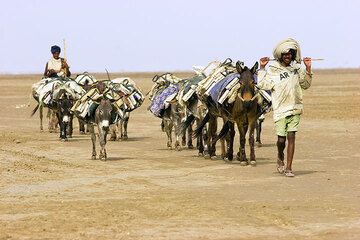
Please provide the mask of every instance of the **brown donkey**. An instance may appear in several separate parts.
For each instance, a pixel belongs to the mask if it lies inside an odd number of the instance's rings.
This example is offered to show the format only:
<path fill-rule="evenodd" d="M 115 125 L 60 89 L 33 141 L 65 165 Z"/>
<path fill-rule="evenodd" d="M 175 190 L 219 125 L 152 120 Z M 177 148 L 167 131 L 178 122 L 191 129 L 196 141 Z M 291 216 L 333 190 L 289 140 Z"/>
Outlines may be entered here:
<path fill-rule="evenodd" d="M 239 151 L 236 158 L 240 161 L 241 165 L 247 165 L 248 162 L 245 151 L 245 139 L 247 131 L 249 130 L 250 160 L 250 164 L 254 166 L 256 162 L 254 146 L 254 134 L 255 126 L 258 114 L 258 106 L 257 97 L 258 95 L 255 90 L 255 85 L 256 87 L 254 76 L 258 67 L 257 61 L 251 69 L 245 66 L 244 68 L 238 61 L 235 67 L 240 75 L 239 78 L 240 87 L 238 91 L 234 102 L 231 104 L 220 105 L 219 108 L 221 114 L 225 121 L 223 128 L 220 132 L 218 138 L 223 138 L 227 135 L 229 142 L 227 148 L 226 160 L 233 160 L 233 147 L 235 131 L 233 126 L 236 122 L 240 136 L 240 144 Z"/>

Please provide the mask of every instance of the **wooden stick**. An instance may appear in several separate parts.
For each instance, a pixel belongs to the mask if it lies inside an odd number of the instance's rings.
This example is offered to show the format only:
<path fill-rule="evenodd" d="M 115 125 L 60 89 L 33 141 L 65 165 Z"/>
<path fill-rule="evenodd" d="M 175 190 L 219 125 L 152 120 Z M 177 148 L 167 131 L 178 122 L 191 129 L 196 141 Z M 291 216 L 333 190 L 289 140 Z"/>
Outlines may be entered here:
<path fill-rule="evenodd" d="M 320 58 L 311 58 L 311 61 L 322 61 L 326 59 Z M 276 59 L 272 58 L 270 59 L 268 60 L 270 61 L 276 61 Z M 303 61 L 302 59 L 301 61 Z"/>
<path fill-rule="evenodd" d="M 63 44 L 64 52 L 63 50 L 64 54 L 64 58 L 66 61 L 66 46 L 65 37 L 63 40 Z"/>

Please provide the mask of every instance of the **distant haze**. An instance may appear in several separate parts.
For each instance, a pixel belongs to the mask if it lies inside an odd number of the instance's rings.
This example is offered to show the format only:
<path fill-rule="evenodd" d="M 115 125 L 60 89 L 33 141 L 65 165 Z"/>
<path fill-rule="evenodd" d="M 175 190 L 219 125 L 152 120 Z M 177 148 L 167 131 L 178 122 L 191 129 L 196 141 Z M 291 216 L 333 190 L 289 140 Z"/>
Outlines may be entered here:
<path fill-rule="evenodd" d="M 313 63 L 314 68 L 337 68 L 360 67 L 359 53 L 360 35 L 360 1 L 354 0 L 329 1 L 325 0 L 280 1 L 192 0 L 123 0 L 119 1 L 111 0 L 98 1 L 72 0 L 51 1 L 29 0 L 13 0 L 1 2 L 0 27 L 0 73 L 38 73 L 43 72 L 46 61 L 51 57 L 50 46 L 56 44 L 63 48 L 63 39 L 66 39 L 66 55 L 72 72 L 103 72 L 106 67 L 110 72 L 129 71 L 166 71 L 191 70 L 193 65 L 204 65 L 213 60 L 223 60 L 228 57 L 244 61 L 246 65 L 251 66 L 262 56 L 271 56 L 273 48 L 277 42 L 288 37 L 294 38 L 300 42 L 303 57 L 325 58 L 325 61 Z"/>

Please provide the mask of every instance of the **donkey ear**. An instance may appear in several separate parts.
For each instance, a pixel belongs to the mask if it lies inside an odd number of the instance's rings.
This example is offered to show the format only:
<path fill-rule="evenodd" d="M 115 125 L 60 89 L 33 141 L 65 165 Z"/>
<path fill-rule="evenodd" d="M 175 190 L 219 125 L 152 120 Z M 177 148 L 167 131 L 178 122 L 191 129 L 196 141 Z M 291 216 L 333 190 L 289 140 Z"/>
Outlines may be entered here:
<path fill-rule="evenodd" d="M 250 69 L 252 70 L 250 70 L 252 74 L 255 74 L 258 68 L 258 64 L 259 65 L 257 61 L 252 68 Z"/>
<path fill-rule="evenodd" d="M 154 82 L 156 82 L 158 80 L 159 76 L 157 75 L 155 75 L 152 80 Z"/>
<path fill-rule="evenodd" d="M 241 74 L 244 70 L 244 63 L 239 61 L 237 61 L 236 64 L 236 68 L 239 74 L 240 73 Z"/>

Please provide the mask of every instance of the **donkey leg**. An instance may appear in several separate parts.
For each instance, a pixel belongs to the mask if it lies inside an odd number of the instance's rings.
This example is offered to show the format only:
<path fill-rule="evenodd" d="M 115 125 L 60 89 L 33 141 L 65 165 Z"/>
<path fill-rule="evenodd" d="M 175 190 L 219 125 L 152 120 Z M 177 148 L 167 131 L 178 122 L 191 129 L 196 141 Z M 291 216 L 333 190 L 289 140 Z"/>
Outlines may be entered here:
<path fill-rule="evenodd" d="M 107 157 L 105 148 L 106 144 L 106 140 L 107 132 L 104 132 L 100 127 L 99 129 L 99 140 L 101 148 L 99 156 L 100 161 L 101 160 L 106 161 Z"/>
<path fill-rule="evenodd" d="M 216 133 L 217 129 L 217 118 L 213 117 L 212 116 L 212 120 L 209 123 L 210 142 L 209 149 L 210 147 L 209 151 L 210 157 L 215 157 L 216 155 L 216 141 L 213 141 L 216 139 L 217 135 Z"/>
<path fill-rule="evenodd" d="M 85 125 L 83 121 L 79 119 L 78 120 L 79 126 L 79 130 L 80 134 L 85 134 Z"/>
<path fill-rule="evenodd" d="M 163 120 L 164 125 L 164 129 L 166 133 L 168 138 L 167 145 L 168 149 L 172 149 L 172 129 L 173 125 L 170 121 L 166 120 Z"/>
<path fill-rule="evenodd" d="M 196 147 L 198 150 L 198 154 L 199 156 L 203 156 L 204 148 L 204 134 L 206 127 L 204 127 L 201 133 L 197 138 L 197 143 Z M 200 121 L 198 118 L 196 121 L 196 125 L 198 126 L 200 122 Z M 191 135 L 190 137 L 192 137 Z"/>
<path fill-rule="evenodd" d="M 185 133 L 181 135 L 183 136 L 182 137 L 181 146 L 186 146 L 186 133 Z"/>
<path fill-rule="evenodd" d="M 239 151 L 237 155 L 237 158 L 242 166 L 246 166 L 248 164 L 247 161 L 245 150 L 245 143 L 246 141 L 245 136 L 247 128 L 247 125 L 245 126 L 241 124 L 238 126 L 240 137 L 240 144 Z"/>
<path fill-rule="evenodd" d="M 197 138 L 197 142 L 198 154 L 199 156 L 203 156 L 204 152 L 204 147 L 203 138 L 203 134 L 200 134 Z"/>
<path fill-rule="evenodd" d="M 48 128 L 50 133 L 55 132 L 56 132 L 56 126 L 60 120 L 59 119 L 57 116 L 56 112 L 54 117 L 54 112 L 52 110 L 48 109 L 47 113 L 48 123 Z M 57 120 L 57 122 L 56 122 L 54 118 L 58 119 Z"/>
<path fill-rule="evenodd" d="M 43 131 L 43 107 L 41 104 L 39 107 L 40 121 L 40 131 Z"/>
<path fill-rule="evenodd" d="M 72 138 L 73 130 L 73 115 L 71 115 L 69 116 L 68 131 L 68 138 Z"/>
<path fill-rule="evenodd" d="M 127 140 L 128 138 L 127 129 L 128 125 L 129 117 L 128 117 L 124 119 L 123 126 L 123 131 L 122 140 Z"/>
<path fill-rule="evenodd" d="M 92 155 L 91 159 L 96 159 L 96 148 L 95 143 L 96 145 L 96 134 L 95 136 L 94 126 L 92 125 L 88 125 L 91 136 L 92 144 Z"/>
<path fill-rule="evenodd" d="M 176 134 L 175 148 L 177 151 L 181 151 L 180 138 L 180 136 Z"/>
<path fill-rule="evenodd" d="M 118 126 L 119 122 L 110 126 L 110 139 L 108 140 L 112 141 L 116 141 L 118 136 L 117 131 L 118 133 Z"/>
<path fill-rule="evenodd" d="M 233 123 L 230 123 L 230 130 L 227 136 L 227 151 L 225 160 L 233 161 L 233 148 L 235 132 L 234 125 Z"/>
<path fill-rule="evenodd" d="M 57 113 L 56 116 L 58 120 L 58 123 L 60 127 L 60 132 L 59 137 L 62 141 L 64 138 L 64 128 L 62 120 L 61 122 L 61 117 L 59 113 Z"/>
<path fill-rule="evenodd" d="M 209 140 L 209 133 L 207 127 L 204 127 L 203 132 L 202 130 L 203 146 L 204 148 L 202 152 L 204 154 L 202 154 L 206 159 L 206 157 L 204 156 L 209 155 L 209 144 L 208 146 Z M 200 150 L 199 151 L 200 153 Z"/>
<path fill-rule="evenodd" d="M 192 125 L 190 125 L 187 130 L 187 134 L 188 138 L 187 143 L 188 149 L 193 149 L 194 147 L 192 141 L 192 136 L 193 132 Z"/>

